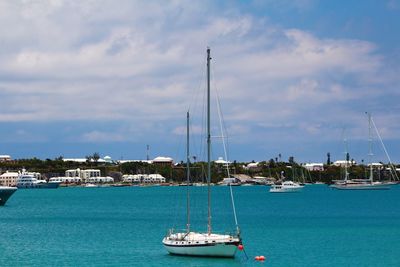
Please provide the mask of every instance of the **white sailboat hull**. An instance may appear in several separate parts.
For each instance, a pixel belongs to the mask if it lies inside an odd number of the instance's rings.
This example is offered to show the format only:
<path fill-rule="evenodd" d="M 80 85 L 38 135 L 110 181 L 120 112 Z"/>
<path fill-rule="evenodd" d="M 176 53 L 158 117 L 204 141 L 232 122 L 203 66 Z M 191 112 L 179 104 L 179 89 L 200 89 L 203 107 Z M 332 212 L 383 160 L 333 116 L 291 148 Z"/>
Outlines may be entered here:
<path fill-rule="evenodd" d="M 171 254 L 177 255 L 192 256 L 217 257 L 234 257 L 238 246 L 240 243 L 240 238 L 236 236 L 228 235 L 212 234 L 211 235 L 192 232 L 188 234 L 182 233 L 171 234 L 165 237 L 162 242 L 166 250 Z"/>
<path fill-rule="evenodd" d="M 304 188 L 302 187 L 298 187 L 294 188 L 283 188 L 275 189 L 271 188 L 270 191 L 272 193 L 284 193 L 299 192 Z"/>
<path fill-rule="evenodd" d="M 237 249 L 237 246 L 233 244 L 223 244 L 225 243 L 207 245 L 201 246 L 176 246 L 166 245 L 164 242 L 164 246 L 170 254 L 190 256 L 195 256 L 218 257 L 234 257 Z"/>
<path fill-rule="evenodd" d="M 342 190 L 386 190 L 390 189 L 390 186 L 386 184 L 379 183 L 375 183 L 355 184 L 348 183 L 346 184 L 337 184 L 331 185 L 332 188 Z"/>

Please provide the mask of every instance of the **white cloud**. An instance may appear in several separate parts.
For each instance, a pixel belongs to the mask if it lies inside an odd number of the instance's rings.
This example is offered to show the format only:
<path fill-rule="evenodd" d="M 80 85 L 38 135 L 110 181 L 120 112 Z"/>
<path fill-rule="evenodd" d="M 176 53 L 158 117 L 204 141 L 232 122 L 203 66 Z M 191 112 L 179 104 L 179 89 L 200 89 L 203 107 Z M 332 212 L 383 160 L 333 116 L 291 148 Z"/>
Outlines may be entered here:
<path fill-rule="evenodd" d="M 375 89 L 391 83 L 393 89 L 400 83 L 395 73 L 382 75 L 385 71 L 385 58 L 379 54 L 375 44 L 362 40 L 321 38 L 301 29 L 284 29 L 263 19 L 230 10 L 218 13 L 212 8 L 213 2 L 199 3 L 190 3 L 183 1 L 169 1 L 160 5 L 158 1 L 119 1 L 117 6 L 113 1 L 4 1 L 0 3 L 2 46 L 0 53 L 0 70 L 3 79 L 0 83 L 0 94 L 2 101 L 0 108 L 0 121 L 69 121 L 73 120 L 122 121 L 142 126 L 143 131 L 161 123 L 163 128 L 167 124 L 174 125 L 166 129 L 156 130 L 176 134 L 181 133 L 180 122 L 204 76 L 205 66 L 205 46 L 210 45 L 212 49 L 212 73 L 222 98 L 225 117 L 231 130 L 238 134 L 253 136 L 252 128 L 267 125 L 289 125 L 313 135 L 324 132 L 323 121 L 336 125 L 342 124 L 344 112 L 347 120 L 357 118 L 359 110 L 347 107 L 360 96 L 367 105 L 375 98 L 388 93 Z M 126 140 L 122 132 L 113 134 L 94 131 L 81 136 L 86 141 Z M 313 1 L 294 1 L 295 8 L 311 8 Z"/>
<path fill-rule="evenodd" d="M 88 142 L 115 142 L 126 141 L 126 138 L 120 134 L 119 133 L 109 132 L 104 132 L 95 130 L 95 131 L 88 132 L 83 134 L 82 137 L 81 141 Z"/>

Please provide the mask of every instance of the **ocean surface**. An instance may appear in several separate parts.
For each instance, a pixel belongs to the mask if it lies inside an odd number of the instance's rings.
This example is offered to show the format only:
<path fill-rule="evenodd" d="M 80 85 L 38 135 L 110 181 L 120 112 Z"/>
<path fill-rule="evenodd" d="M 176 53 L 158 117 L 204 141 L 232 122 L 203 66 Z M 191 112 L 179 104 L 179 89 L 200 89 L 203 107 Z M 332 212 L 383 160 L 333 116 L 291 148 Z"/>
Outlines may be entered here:
<path fill-rule="evenodd" d="M 400 266 L 400 186 L 395 186 L 389 191 L 343 191 L 331 189 L 324 185 L 309 185 L 301 193 L 271 194 L 266 186 L 234 187 L 235 201 L 246 252 L 249 259 L 240 251 L 234 259 L 217 259 L 169 256 L 160 242 L 169 227 L 184 228 L 186 223 L 186 187 L 61 188 L 54 190 L 18 190 L 0 211 L 0 266 L 231 266 Z M 212 187 L 213 216 L 213 230 L 228 231 L 235 228 L 230 201 L 228 187 Z M 206 187 L 191 187 L 192 229 L 206 230 Z M 254 262 L 255 255 L 265 255 L 266 262 Z"/>

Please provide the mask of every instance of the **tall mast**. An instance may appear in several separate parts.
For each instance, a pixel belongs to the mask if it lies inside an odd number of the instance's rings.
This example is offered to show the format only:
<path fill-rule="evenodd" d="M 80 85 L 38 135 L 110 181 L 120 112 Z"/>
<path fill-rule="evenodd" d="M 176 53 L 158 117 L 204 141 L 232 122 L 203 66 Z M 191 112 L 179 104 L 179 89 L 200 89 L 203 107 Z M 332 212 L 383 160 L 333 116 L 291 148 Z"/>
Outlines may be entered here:
<path fill-rule="evenodd" d="M 189 189 L 190 177 L 190 168 L 189 149 L 189 112 L 187 112 L 187 147 L 186 151 L 187 161 L 186 163 L 187 167 L 187 233 L 191 232 L 190 231 L 190 193 Z"/>
<path fill-rule="evenodd" d="M 210 48 L 207 48 L 207 174 L 208 196 L 208 234 L 211 234 L 211 229 L 212 231 L 211 224 L 211 190 L 210 186 L 211 174 L 211 140 L 210 119 L 210 63 L 211 59 L 210 54 Z"/>
<path fill-rule="evenodd" d="M 344 180 L 347 181 L 349 177 L 348 168 L 348 148 L 347 141 L 346 137 L 344 137 L 345 151 L 345 176 Z"/>
<path fill-rule="evenodd" d="M 373 174 L 372 157 L 373 156 L 372 149 L 372 144 L 371 121 L 371 114 L 367 112 L 369 124 L 369 154 L 370 170 L 369 180 L 372 182 L 373 182 Z"/>

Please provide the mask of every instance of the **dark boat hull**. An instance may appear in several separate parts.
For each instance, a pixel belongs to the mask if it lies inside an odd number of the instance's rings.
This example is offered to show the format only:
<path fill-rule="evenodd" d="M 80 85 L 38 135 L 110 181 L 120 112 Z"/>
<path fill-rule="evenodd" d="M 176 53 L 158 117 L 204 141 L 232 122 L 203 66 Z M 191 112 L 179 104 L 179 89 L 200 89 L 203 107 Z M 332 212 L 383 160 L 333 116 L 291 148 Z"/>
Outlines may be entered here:
<path fill-rule="evenodd" d="M 4 206 L 7 201 L 11 196 L 17 189 L 12 187 L 10 188 L 0 188 L 0 206 Z"/>

